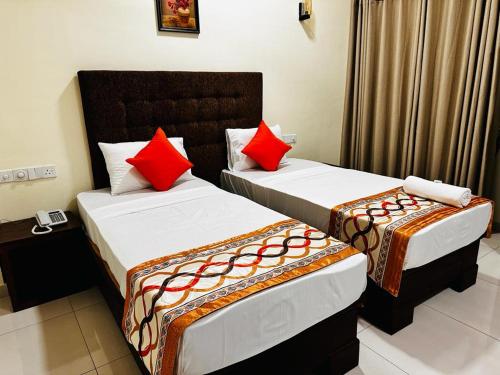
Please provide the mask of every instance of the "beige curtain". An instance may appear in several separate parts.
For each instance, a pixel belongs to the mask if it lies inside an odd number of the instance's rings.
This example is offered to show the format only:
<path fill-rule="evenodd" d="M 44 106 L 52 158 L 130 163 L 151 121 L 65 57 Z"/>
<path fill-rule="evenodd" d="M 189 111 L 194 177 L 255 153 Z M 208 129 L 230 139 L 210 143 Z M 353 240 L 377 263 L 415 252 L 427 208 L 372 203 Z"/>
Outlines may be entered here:
<path fill-rule="evenodd" d="M 341 163 L 346 167 L 403 178 L 411 174 L 430 179 L 439 179 L 449 183 L 470 187 L 480 194 L 491 194 L 496 145 L 499 126 L 499 47 L 500 39 L 499 16 L 499 0 L 358 0 L 353 4 L 343 132 Z"/>

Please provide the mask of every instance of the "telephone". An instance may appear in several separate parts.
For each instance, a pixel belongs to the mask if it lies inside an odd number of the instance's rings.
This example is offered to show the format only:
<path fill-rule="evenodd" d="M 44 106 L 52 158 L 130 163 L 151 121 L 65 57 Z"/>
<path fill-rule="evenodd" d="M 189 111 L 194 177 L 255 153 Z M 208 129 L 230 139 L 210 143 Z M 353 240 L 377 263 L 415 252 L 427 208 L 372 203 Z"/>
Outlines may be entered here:
<path fill-rule="evenodd" d="M 68 222 L 67 218 L 63 211 L 59 209 L 56 210 L 48 211 L 48 212 L 40 210 L 36 213 L 35 217 L 38 224 L 32 228 L 32 234 L 36 235 L 45 234 L 52 232 L 52 226 L 63 224 Z M 43 228 L 43 231 L 36 230 Z"/>

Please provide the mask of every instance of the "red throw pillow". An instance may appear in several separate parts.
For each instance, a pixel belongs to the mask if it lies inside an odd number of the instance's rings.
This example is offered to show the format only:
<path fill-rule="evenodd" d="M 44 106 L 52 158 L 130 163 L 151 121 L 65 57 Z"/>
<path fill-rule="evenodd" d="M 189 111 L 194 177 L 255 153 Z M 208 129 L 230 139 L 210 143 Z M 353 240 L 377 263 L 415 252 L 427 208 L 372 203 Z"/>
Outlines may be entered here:
<path fill-rule="evenodd" d="M 169 189 L 179 177 L 194 165 L 177 151 L 173 145 L 168 140 L 163 130 L 158 128 L 153 138 L 135 157 L 126 159 L 128 163 L 136 167 L 141 174 L 149 181 L 156 190 L 165 191 Z"/>
<path fill-rule="evenodd" d="M 251 158 L 256 162 L 264 169 L 268 171 L 276 171 L 282 158 L 292 147 L 285 143 L 280 139 L 274 135 L 264 121 L 261 122 L 255 135 L 242 151 L 246 155 Z"/>

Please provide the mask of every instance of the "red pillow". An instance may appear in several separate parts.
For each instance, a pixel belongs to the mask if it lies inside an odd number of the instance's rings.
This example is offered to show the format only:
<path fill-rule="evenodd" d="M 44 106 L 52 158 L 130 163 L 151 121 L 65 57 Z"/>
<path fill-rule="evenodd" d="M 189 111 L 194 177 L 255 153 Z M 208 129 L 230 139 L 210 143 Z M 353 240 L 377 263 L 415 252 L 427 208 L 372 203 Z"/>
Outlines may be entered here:
<path fill-rule="evenodd" d="M 264 121 L 261 122 L 255 135 L 242 151 L 246 155 L 251 158 L 256 162 L 264 169 L 268 171 L 276 171 L 282 158 L 292 147 L 285 143 L 280 139 L 274 135 Z"/>
<path fill-rule="evenodd" d="M 141 174 L 149 181 L 156 190 L 165 191 L 169 189 L 179 177 L 194 165 L 177 151 L 174 147 L 168 140 L 163 130 L 158 128 L 153 138 L 135 157 L 126 159 L 128 163 L 136 167 Z"/>

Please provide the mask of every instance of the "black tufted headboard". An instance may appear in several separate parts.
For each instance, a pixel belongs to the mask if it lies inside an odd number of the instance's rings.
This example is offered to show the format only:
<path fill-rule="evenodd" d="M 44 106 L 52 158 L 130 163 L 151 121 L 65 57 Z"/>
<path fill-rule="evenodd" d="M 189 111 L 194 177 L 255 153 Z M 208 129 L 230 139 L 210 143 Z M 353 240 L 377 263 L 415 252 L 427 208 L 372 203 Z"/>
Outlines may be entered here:
<path fill-rule="evenodd" d="M 257 127 L 262 118 L 262 73 L 173 72 L 161 71 L 152 72 L 130 71 L 80 71 L 78 74 L 94 179 L 94 185 L 96 189 L 110 186 L 105 163 L 97 142 L 113 143 L 150 140 L 158 126 L 164 129 L 168 137 L 183 137 L 185 146 L 189 159 L 194 163 L 193 174 L 218 185 L 221 171 L 227 166 L 225 128 L 248 128 Z"/>

